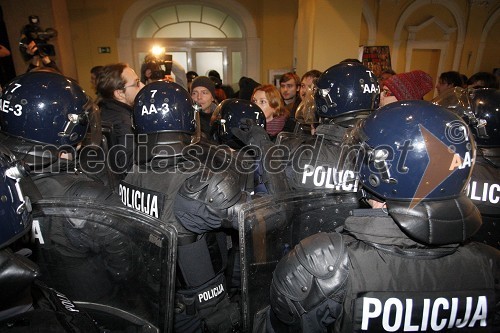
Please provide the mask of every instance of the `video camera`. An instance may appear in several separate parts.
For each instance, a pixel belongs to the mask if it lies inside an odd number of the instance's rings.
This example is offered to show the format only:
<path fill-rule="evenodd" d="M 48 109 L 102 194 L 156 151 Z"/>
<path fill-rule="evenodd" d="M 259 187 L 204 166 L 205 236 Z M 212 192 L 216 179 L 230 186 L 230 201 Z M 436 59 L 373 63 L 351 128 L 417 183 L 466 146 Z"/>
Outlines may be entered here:
<path fill-rule="evenodd" d="M 37 50 L 34 55 L 45 56 L 55 56 L 55 50 L 54 46 L 48 43 L 49 40 L 57 36 L 57 31 L 52 28 L 48 28 L 44 30 L 40 27 L 39 22 L 38 16 L 32 15 L 29 18 L 29 24 L 25 25 L 21 31 L 21 37 L 19 43 L 21 52 L 25 60 L 29 60 L 32 56 L 27 52 L 28 46 L 33 40 L 37 46 Z"/>
<path fill-rule="evenodd" d="M 146 65 L 152 70 L 151 79 L 155 80 L 159 80 L 163 79 L 167 75 L 171 75 L 172 65 L 172 54 L 166 54 L 160 55 L 154 55 L 147 58 Z"/>

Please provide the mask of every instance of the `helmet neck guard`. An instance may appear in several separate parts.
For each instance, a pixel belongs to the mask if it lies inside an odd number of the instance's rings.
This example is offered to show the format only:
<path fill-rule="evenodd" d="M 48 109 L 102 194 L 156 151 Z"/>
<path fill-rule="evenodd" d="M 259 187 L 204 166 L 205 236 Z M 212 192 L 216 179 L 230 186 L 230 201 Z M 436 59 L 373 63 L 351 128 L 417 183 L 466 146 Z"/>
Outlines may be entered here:
<path fill-rule="evenodd" d="M 177 132 L 158 132 L 145 135 L 143 133 L 138 140 L 137 145 L 137 156 L 136 160 L 138 164 L 146 164 L 150 162 L 154 159 L 157 161 L 162 159 L 166 159 L 181 156 L 183 155 L 183 149 L 191 144 L 191 135 L 187 133 Z"/>
<path fill-rule="evenodd" d="M 404 201 L 397 201 L 387 200 L 387 206 L 389 215 L 394 219 L 402 231 L 406 233 L 409 237 L 419 242 L 430 245 L 442 245 L 460 243 L 466 240 L 475 234 L 480 227 L 482 223 L 480 212 L 470 199 L 464 194 L 456 198 L 452 199 L 429 201 L 423 201 L 414 207 L 409 209 L 410 202 Z"/>

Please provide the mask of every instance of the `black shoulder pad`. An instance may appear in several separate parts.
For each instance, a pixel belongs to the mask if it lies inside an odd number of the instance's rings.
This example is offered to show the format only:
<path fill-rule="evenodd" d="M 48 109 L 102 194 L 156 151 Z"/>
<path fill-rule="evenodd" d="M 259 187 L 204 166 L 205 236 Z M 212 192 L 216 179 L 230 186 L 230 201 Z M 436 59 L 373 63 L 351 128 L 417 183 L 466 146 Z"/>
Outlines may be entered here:
<path fill-rule="evenodd" d="M 337 233 L 318 233 L 303 240 L 285 257 L 279 262 L 274 272 L 271 288 L 271 307 L 281 321 L 291 323 L 304 313 L 309 311 L 320 304 L 328 298 L 338 301 L 343 298 L 343 294 L 348 273 L 348 255 L 341 235 Z"/>
<path fill-rule="evenodd" d="M 337 267 L 339 266 L 342 254 L 345 252 L 344 246 L 341 235 L 337 233 L 319 233 L 313 238 L 306 238 L 299 243 L 296 248 L 297 257 L 299 261 L 312 275 L 321 279 L 327 279 L 334 275 Z"/>
<path fill-rule="evenodd" d="M 0 250 L 0 267 L 2 267 L 0 274 L 0 291 L 2 296 L 0 300 L 0 305 L 3 310 L 18 303 L 15 302 L 26 293 L 30 291 L 30 287 L 35 278 L 39 276 L 39 268 L 35 263 L 20 255 L 13 253 L 8 249 Z"/>
<path fill-rule="evenodd" d="M 292 156 L 299 147 L 307 141 L 310 137 L 294 134 L 296 133 L 294 133 L 283 132 L 278 135 L 278 137 L 276 141 L 276 145 L 280 145 L 285 146 L 287 147 L 289 151 L 289 155 Z"/>
<path fill-rule="evenodd" d="M 226 209 L 238 202 L 242 194 L 242 190 L 240 181 L 240 177 L 234 170 L 225 170 L 218 172 L 214 172 L 206 168 L 204 168 L 186 180 L 179 190 L 180 194 L 190 198 L 205 202 L 208 205 L 218 209 Z"/>

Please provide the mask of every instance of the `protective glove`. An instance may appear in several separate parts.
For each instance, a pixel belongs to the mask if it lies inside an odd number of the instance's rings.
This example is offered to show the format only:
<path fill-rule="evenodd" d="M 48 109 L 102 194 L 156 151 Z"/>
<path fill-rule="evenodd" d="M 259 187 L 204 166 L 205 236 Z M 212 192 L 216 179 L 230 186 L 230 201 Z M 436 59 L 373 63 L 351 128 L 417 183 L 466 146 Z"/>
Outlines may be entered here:
<path fill-rule="evenodd" d="M 247 118 L 242 121 L 239 128 L 235 127 L 231 128 L 231 132 L 240 140 L 247 145 L 253 145 L 260 146 L 266 142 L 270 142 L 269 136 L 264 128 L 258 125 L 252 120 Z"/>

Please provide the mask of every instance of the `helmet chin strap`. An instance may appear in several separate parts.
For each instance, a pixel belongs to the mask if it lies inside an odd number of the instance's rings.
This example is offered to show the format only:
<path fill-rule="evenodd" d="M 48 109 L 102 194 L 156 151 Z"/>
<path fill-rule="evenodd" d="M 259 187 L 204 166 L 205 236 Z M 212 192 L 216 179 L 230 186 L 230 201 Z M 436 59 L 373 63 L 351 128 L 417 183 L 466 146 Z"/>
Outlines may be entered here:
<path fill-rule="evenodd" d="M 380 198 L 370 192 L 365 190 L 364 188 L 360 188 L 357 193 L 358 199 L 361 202 L 373 208 L 385 208 L 386 206 L 385 200 L 382 198 Z M 372 203 L 374 202 L 378 203 L 377 206 L 381 203 L 383 207 L 374 207 Z"/>

